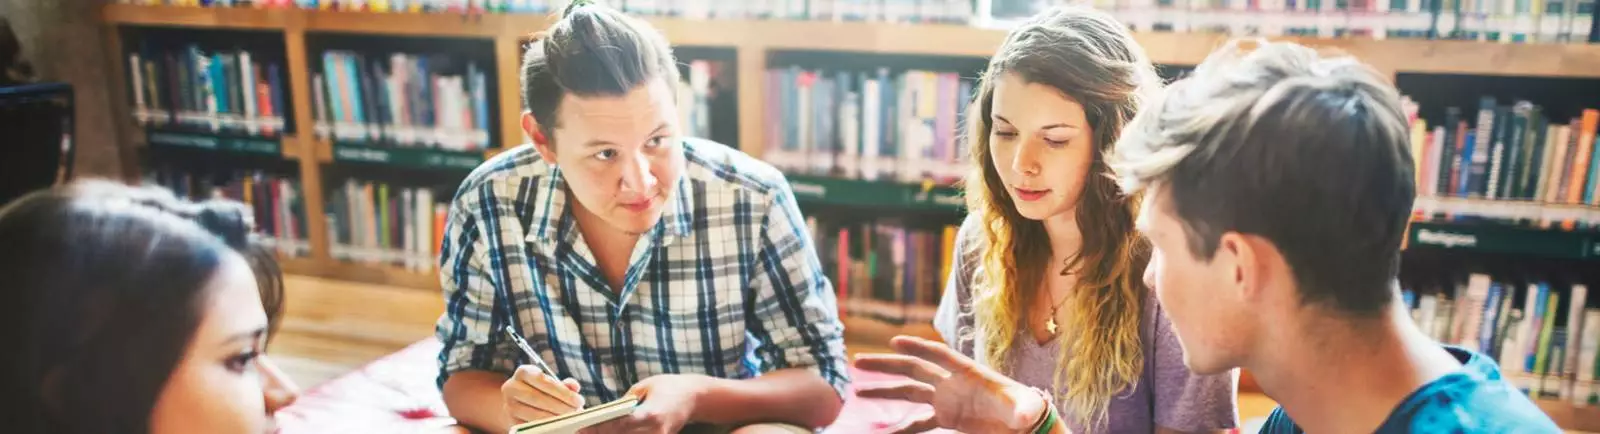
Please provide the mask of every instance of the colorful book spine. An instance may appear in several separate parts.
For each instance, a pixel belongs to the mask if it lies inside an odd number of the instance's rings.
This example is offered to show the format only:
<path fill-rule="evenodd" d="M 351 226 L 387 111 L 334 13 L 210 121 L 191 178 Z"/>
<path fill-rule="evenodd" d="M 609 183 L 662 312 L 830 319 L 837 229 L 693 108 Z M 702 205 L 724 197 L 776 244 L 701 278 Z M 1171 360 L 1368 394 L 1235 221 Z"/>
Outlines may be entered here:
<path fill-rule="evenodd" d="M 444 202 L 446 196 L 435 194 L 432 188 L 403 187 L 386 183 L 349 179 L 342 185 L 328 190 L 325 220 L 329 223 L 331 253 L 335 259 L 365 263 L 392 265 L 423 273 L 435 269 L 441 245 L 440 227 L 448 205 Z"/>

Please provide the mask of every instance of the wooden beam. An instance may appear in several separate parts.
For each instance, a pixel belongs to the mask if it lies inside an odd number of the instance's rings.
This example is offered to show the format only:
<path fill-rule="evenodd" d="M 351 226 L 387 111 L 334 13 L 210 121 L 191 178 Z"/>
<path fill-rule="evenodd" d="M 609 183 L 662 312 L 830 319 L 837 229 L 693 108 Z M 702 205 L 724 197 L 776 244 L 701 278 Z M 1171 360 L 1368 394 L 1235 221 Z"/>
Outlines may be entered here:
<path fill-rule="evenodd" d="M 305 150 L 321 151 L 315 147 L 316 141 L 309 74 L 310 69 L 304 30 L 297 27 L 285 30 L 285 54 L 290 84 L 290 98 L 292 105 L 298 145 L 302 158 L 298 159 L 301 175 L 302 194 L 304 198 L 305 223 L 311 248 L 311 257 L 318 261 L 331 261 L 329 238 L 330 232 L 325 219 L 324 185 L 321 174 L 321 158 L 303 158 L 316 155 Z"/>
<path fill-rule="evenodd" d="M 498 97 L 495 102 L 498 106 L 500 113 L 500 127 L 499 146 L 502 150 L 516 147 L 529 141 L 520 127 L 521 114 L 523 110 L 520 91 L 521 38 L 516 36 L 502 35 L 495 38 L 495 54 L 497 82 L 499 87 Z"/>
<path fill-rule="evenodd" d="M 765 72 L 767 65 L 767 51 L 758 47 L 742 46 L 736 52 L 737 105 L 739 136 L 737 145 L 740 150 L 759 159 L 768 145 L 765 141 L 764 108 Z"/>

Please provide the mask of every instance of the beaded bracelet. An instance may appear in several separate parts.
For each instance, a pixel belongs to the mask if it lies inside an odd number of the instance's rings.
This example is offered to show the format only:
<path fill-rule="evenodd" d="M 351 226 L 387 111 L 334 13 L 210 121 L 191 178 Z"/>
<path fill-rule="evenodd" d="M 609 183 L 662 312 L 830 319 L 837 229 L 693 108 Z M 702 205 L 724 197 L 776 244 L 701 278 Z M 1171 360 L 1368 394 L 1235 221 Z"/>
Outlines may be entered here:
<path fill-rule="evenodd" d="M 1059 421 L 1059 418 L 1054 405 L 1053 400 L 1050 395 L 1037 388 L 1033 389 L 1042 396 L 1046 406 L 1045 413 L 1041 416 L 1041 420 L 1031 432 L 1033 434 L 1048 434 Z"/>

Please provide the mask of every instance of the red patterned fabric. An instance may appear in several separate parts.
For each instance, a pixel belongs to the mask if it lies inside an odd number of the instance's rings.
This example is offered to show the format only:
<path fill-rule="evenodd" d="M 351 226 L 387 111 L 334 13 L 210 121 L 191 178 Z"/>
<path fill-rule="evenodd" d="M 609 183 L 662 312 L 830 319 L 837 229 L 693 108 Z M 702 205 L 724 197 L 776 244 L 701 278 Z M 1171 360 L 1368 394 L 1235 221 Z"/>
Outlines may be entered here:
<path fill-rule="evenodd" d="M 440 345 L 436 340 L 426 339 L 338 378 L 305 391 L 295 403 L 277 413 L 279 432 L 285 434 L 382 433 L 421 432 L 446 427 L 456 423 L 449 416 L 434 382 L 437 371 L 437 357 Z M 836 434 L 877 433 L 887 432 L 910 417 L 932 411 L 927 406 L 896 401 L 852 397 L 848 398 L 840 417 L 823 433 Z M 897 380 L 894 376 L 852 370 L 851 374 L 856 384 Z"/>

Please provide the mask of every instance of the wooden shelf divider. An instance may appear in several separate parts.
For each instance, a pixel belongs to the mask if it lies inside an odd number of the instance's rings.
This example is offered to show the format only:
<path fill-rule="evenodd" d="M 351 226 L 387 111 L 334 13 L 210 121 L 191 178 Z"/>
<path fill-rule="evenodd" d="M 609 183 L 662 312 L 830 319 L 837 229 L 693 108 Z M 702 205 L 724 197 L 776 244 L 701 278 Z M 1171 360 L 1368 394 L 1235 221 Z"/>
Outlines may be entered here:
<path fill-rule="evenodd" d="M 338 260 L 320 260 L 308 258 L 279 258 L 280 266 L 285 273 L 320 277 L 369 283 L 422 290 L 440 291 L 438 272 L 418 272 L 395 266 L 355 263 Z"/>

